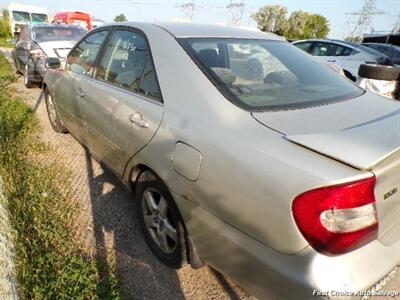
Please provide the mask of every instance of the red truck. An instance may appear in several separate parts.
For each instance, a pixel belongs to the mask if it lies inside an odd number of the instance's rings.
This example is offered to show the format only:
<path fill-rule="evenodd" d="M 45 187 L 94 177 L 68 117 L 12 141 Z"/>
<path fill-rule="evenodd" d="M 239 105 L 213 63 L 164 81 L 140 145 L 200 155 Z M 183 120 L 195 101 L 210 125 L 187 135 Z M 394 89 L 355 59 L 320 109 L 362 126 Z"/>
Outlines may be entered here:
<path fill-rule="evenodd" d="M 52 22 L 52 23 L 61 24 L 70 24 L 79 25 L 85 28 L 89 31 L 92 29 L 92 19 L 90 15 L 86 13 L 80 12 L 60 12 L 56 14 L 55 14 L 54 18 Z"/>

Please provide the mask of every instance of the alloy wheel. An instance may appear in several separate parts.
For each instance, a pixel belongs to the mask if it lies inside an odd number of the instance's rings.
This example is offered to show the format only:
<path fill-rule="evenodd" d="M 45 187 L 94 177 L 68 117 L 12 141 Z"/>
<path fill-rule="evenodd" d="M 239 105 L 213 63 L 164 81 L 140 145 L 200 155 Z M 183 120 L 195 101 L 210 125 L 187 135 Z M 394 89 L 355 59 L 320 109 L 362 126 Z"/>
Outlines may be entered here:
<path fill-rule="evenodd" d="M 160 249 L 163 252 L 167 254 L 174 252 L 178 244 L 178 238 L 177 227 L 172 220 L 168 203 L 164 198 L 156 189 L 149 188 L 144 191 L 142 199 L 142 205 L 144 222 L 151 237 Z"/>
<path fill-rule="evenodd" d="M 57 115 L 55 107 L 54 102 L 51 95 L 47 94 L 47 104 L 49 117 L 52 124 L 56 124 Z"/>

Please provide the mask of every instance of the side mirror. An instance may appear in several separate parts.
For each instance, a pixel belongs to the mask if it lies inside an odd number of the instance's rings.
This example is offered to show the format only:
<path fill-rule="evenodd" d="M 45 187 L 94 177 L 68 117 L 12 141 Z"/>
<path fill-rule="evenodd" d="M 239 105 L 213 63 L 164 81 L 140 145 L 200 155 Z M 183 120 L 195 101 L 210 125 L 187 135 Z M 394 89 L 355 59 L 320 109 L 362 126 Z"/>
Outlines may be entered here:
<path fill-rule="evenodd" d="M 45 60 L 45 67 L 48 69 L 56 69 L 60 68 L 61 64 L 61 60 L 59 58 L 55 57 L 47 57 Z"/>

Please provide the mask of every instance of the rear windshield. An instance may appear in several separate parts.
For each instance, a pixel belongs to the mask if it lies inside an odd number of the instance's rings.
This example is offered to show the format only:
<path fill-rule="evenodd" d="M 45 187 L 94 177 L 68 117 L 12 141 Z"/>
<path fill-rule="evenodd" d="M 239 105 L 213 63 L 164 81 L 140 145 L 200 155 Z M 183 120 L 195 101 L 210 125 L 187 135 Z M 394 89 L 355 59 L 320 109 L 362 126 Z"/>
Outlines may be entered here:
<path fill-rule="evenodd" d="M 286 42 L 265 40 L 239 39 L 216 39 L 204 38 L 198 39 L 187 38 L 178 40 L 208 77 L 230 101 L 247 110 L 254 111 L 292 109 L 324 104 L 353 98 L 362 94 L 363 90 L 342 76 L 337 74 L 327 66 L 315 61 L 310 55 Z"/>
<path fill-rule="evenodd" d="M 38 42 L 57 41 L 77 41 L 84 35 L 86 31 L 82 28 L 78 27 L 56 27 L 54 26 L 44 27 L 40 26 L 42 27 L 37 27 L 33 29 L 33 39 Z"/>

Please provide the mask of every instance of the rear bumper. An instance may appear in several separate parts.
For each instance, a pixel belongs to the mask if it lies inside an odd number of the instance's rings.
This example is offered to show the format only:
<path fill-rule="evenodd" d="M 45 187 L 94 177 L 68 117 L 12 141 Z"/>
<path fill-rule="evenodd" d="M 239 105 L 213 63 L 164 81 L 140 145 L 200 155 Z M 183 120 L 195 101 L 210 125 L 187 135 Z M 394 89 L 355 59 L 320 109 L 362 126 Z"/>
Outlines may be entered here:
<path fill-rule="evenodd" d="M 295 255 L 287 255 L 277 252 L 234 228 L 187 200 L 175 194 L 174 197 L 180 210 L 191 238 L 201 259 L 214 268 L 232 278 L 253 294 L 261 299 L 362 299 L 362 294 L 352 294 L 359 291 L 367 291 L 391 272 L 400 263 L 400 242 L 387 247 L 376 241 L 345 255 L 334 257 L 329 257 L 316 253 L 311 247 L 307 247 Z"/>

